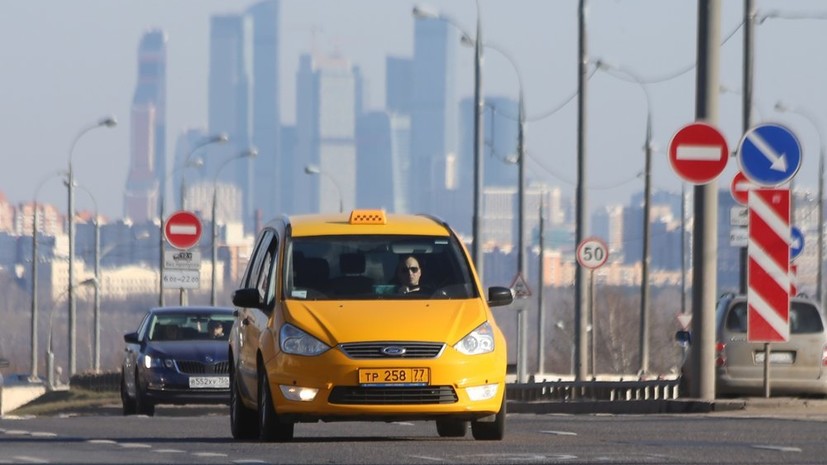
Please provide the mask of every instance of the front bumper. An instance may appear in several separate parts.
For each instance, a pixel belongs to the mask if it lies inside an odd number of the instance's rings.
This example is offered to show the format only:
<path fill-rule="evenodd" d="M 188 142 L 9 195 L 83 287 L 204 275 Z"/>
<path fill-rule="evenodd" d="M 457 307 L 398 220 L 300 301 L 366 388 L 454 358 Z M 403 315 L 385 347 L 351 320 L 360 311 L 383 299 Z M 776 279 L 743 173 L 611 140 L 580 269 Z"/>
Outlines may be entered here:
<path fill-rule="evenodd" d="M 461 419 L 472 420 L 490 417 L 499 412 L 505 391 L 505 354 L 496 352 L 471 356 L 461 354 L 450 347 L 446 347 L 439 357 L 430 359 L 350 359 L 336 347 L 317 357 L 305 357 L 279 353 L 266 363 L 268 378 L 277 414 L 286 421 L 403 420 Z M 399 385 L 365 386 L 359 384 L 359 368 L 429 368 L 431 381 L 426 385 Z M 299 401 L 286 398 L 281 387 L 311 388 L 319 390 L 313 400 Z M 468 390 L 486 385 L 496 385 L 496 393 L 483 400 L 472 400 Z"/>
<path fill-rule="evenodd" d="M 145 370 L 142 374 L 143 380 L 140 385 L 144 387 L 144 394 L 147 399 L 156 404 L 229 404 L 230 398 L 230 392 L 229 387 L 213 388 L 190 388 L 190 377 L 195 375 L 185 374 L 170 370 Z M 228 378 L 228 375 L 214 375 L 213 378 Z"/>

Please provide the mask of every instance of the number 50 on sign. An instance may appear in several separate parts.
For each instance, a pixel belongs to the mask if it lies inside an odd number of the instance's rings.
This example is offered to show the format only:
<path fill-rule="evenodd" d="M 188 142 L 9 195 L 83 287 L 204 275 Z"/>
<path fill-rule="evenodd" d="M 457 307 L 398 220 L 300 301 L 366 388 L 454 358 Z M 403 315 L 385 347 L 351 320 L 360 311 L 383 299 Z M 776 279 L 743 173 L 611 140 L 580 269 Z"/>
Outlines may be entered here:
<path fill-rule="evenodd" d="M 601 267 L 607 261 L 609 253 L 607 245 L 602 239 L 595 237 L 590 237 L 585 239 L 578 245 L 576 253 L 577 259 L 580 265 L 589 269 L 595 269 Z"/>

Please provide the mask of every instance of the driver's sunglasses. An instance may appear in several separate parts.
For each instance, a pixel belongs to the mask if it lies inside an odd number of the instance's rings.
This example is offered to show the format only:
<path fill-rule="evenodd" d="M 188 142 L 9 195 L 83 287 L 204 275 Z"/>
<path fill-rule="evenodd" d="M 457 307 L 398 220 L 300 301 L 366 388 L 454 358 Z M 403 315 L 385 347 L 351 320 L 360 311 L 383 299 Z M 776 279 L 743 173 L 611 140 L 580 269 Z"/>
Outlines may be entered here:
<path fill-rule="evenodd" d="M 413 273 L 418 273 L 420 269 L 420 268 L 415 266 L 413 267 L 402 267 L 402 271 L 405 271 Z"/>

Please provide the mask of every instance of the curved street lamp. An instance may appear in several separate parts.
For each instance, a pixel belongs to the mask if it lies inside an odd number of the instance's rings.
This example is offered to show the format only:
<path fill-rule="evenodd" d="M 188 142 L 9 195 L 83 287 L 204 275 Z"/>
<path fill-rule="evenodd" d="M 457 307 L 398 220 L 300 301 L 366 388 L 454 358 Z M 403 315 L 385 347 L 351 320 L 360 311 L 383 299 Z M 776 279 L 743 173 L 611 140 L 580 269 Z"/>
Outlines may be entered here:
<path fill-rule="evenodd" d="M 322 170 L 316 165 L 306 165 L 304 170 L 306 174 L 311 175 L 316 175 L 325 176 L 334 186 L 337 192 L 339 200 L 339 211 L 340 213 L 344 212 L 343 199 L 342 192 L 340 187 L 334 178 L 326 172 Z"/>
<path fill-rule="evenodd" d="M 481 25 L 480 2 L 476 0 L 476 32 L 474 40 L 450 17 L 439 13 L 428 8 L 420 6 L 414 6 L 412 13 L 417 19 L 436 19 L 445 21 L 453 26 L 461 32 L 463 42 L 473 41 L 475 51 L 474 70 L 474 178 L 473 201 L 472 239 L 472 255 L 474 263 L 480 282 L 483 283 L 483 255 L 481 233 L 481 217 L 483 178 L 482 148 L 484 144 L 482 130 L 482 116 L 484 109 L 484 101 L 481 89 L 483 49 L 483 38 Z"/>
<path fill-rule="evenodd" d="M 37 323 L 38 303 L 38 265 L 37 242 L 38 206 L 38 197 L 40 190 L 48 180 L 60 176 L 62 172 L 56 172 L 41 180 L 35 189 L 32 204 L 33 208 L 32 213 L 32 253 L 31 276 L 32 295 L 31 306 L 31 378 L 32 382 L 38 379 L 38 352 L 37 348 L 38 340 L 38 327 Z"/>
<path fill-rule="evenodd" d="M 649 287 L 650 243 L 650 236 L 651 232 L 650 223 L 651 175 L 652 135 L 652 118 L 651 101 L 648 89 L 643 81 L 637 74 L 618 66 L 611 65 L 604 61 L 596 60 L 596 68 L 610 73 L 616 71 L 629 77 L 643 89 L 646 100 L 647 115 L 646 120 L 646 138 L 644 146 L 645 155 L 644 182 L 643 229 L 643 237 L 640 300 L 640 373 L 645 375 L 649 370 L 649 323 L 650 315 L 649 309 L 650 291 Z"/>
<path fill-rule="evenodd" d="M 74 175 L 72 163 L 74 153 L 74 149 L 78 141 L 83 135 L 92 130 L 97 128 L 104 127 L 110 128 L 117 125 L 117 120 L 112 116 L 108 116 L 102 118 L 95 123 L 82 128 L 75 137 L 72 142 L 69 150 L 67 179 L 66 183 L 68 191 L 68 210 L 67 214 L 69 221 L 69 259 L 68 282 L 69 336 L 69 369 L 70 375 L 74 374 L 76 370 L 76 312 L 75 297 L 73 288 L 74 278 L 75 229 L 74 206 Z"/>
<path fill-rule="evenodd" d="M 183 164 L 175 168 L 169 173 L 168 177 L 174 176 L 177 172 L 185 169 L 189 167 L 202 167 L 204 163 L 202 158 L 192 158 L 194 153 L 206 146 L 212 144 L 222 144 L 229 141 L 229 136 L 222 132 L 208 137 L 193 146 L 189 151 L 184 159 Z M 164 258 L 165 246 L 165 192 L 160 192 L 160 199 L 159 260 L 159 306 L 163 307 L 165 303 L 164 298 L 164 274 L 165 262 Z M 182 175 L 180 190 L 180 207 L 183 211 L 184 206 L 185 190 L 185 180 Z"/>
<path fill-rule="evenodd" d="M 212 255 L 211 259 L 212 263 L 211 276 L 211 305 L 215 307 L 217 300 L 217 291 L 216 287 L 217 275 L 216 267 L 217 263 L 217 238 L 218 234 L 217 223 L 217 186 L 218 178 L 221 172 L 230 162 L 244 158 L 255 158 L 258 154 L 258 150 L 254 147 L 249 147 L 238 154 L 225 160 L 216 171 L 214 176 L 213 183 L 212 212 Z"/>

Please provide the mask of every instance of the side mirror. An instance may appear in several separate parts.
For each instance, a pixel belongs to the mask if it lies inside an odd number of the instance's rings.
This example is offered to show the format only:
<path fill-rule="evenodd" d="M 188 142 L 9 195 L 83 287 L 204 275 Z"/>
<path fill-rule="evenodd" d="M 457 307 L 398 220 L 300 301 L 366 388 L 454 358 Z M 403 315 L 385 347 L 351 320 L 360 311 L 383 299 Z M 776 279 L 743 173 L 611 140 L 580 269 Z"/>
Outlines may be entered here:
<path fill-rule="evenodd" d="M 232 301 L 235 306 L 245 308 L 263 308 L 264 304 L 257 288 L 244 288 L 242 289 L 238 289 L 232 293 Z"/>
<path fill-rule="evenodd" d="M 488 305 L 492 307 L 510 305 L 513 301 L 513 296 L 512 292 L 510 288 L 497 286 L 493 286 L 488 289 Z"/>
<path fill-rule="evenodd" d="M 139 344 L 138 333 L 136 332 L 132 332 L 124 335 L 124 340 L 126 343 L 135 344 Z"/>
<path fill-rule="evenodd" d="M 691 335 L 689 331 L 684 330 L 680 330 L 676 332 L 675 337 L 676 342 L 682 347 L 688 347 L 691 342 Z"/>

